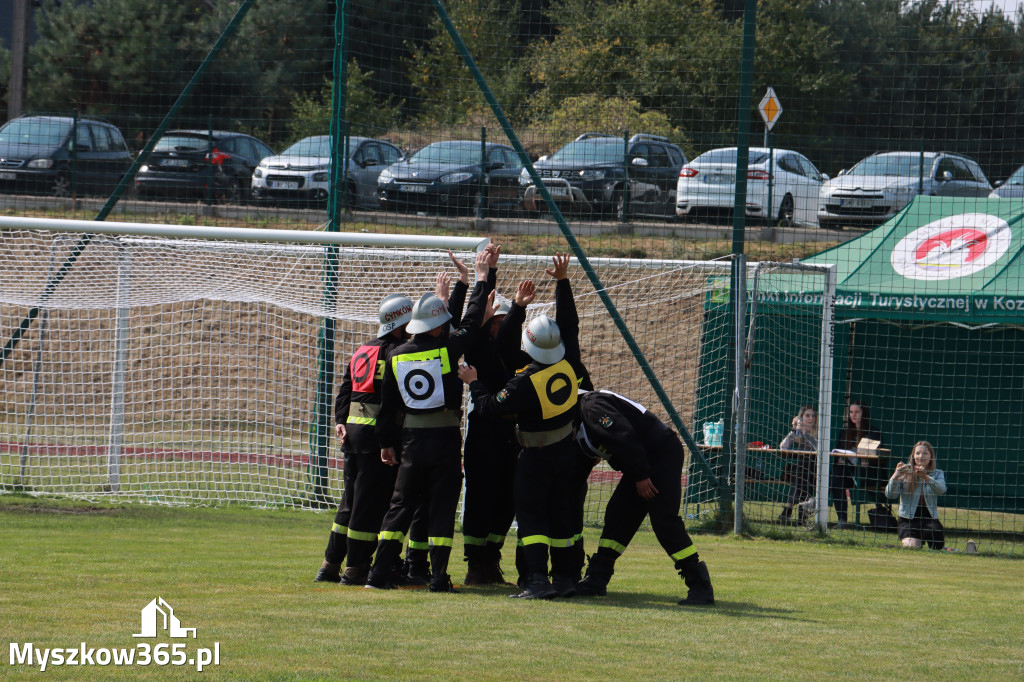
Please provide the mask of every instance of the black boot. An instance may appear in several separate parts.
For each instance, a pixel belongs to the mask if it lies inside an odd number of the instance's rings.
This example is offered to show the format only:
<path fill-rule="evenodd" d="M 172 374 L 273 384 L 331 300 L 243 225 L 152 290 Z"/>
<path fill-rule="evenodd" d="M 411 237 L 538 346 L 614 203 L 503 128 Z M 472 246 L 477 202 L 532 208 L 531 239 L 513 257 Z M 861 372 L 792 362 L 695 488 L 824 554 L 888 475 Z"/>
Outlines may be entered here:
<path fill-rule="evenodd" d="M 402 577 L 402 584 L 406 586 L 417 586 L 419 587 L 427 585 L 431 582 L 432 576 L 429 567 L 429 563 L 426 556 L 421 557 L 415 557 L 411 560 L 407 558 L 403 564 L 401 569 Z"/>
<path fill-rule="evenodd" d="M 558 598 L 571 598 L 577 594 L 577 590 L 576 585 L 578 580 L 574 581 L 571 575 L 553 574 L 551 580 L 553 588 L 556 590 Z"/>
<path fill-rule="evenodd" d="M 599 552 L 590 556 L 585 575 L 576 587 L 578 594 L 586 596 L 605 596 L 607 592 L 607 585 L 614 572 L 614 563 L 615 559 Z"/>
<path fill-rule="evenodd" d="M 360 566 L 350 566 L 346 568 L 340 580 L 341 584 L 349 586 L 361 586 L 366 584 L 369 572 L 369 565 L 365 564 Z"/>
<path fill-rule="evenodd" d="M 333 564 L 325 561 L 322 565 L 314 579 L 315 582 L 330 582 L 337 583 L 341 582 L 340 569 L 340 564 Z"/>
<path fill-rule="evenodd" d="M 530 574 L 526 582 L 525 589 L 521 592 L 514 595 L 510 595 L 511 598 L 526 599 L 551 599 L 557 596 L 558 592 L 549 582 L 546 575 L 540 573 Z"/>
<path fill-rule="evenodd" d="M 705 562 L 696 560 L 696 555 L 677 562 L 676 566 L 688 589 L 687 597 L 679 601 L 678 605 L 714 605 L 714 592 Z"/>
<path fill-rule="evenodd" d="M 468 564 L 464 585 L 468 586 L 475 585 L 485 585 L 492 584 L 488 574 L 488 568 L 486 562 L 482 558 L 475 557 L 466 559 Z"/>
<path fill-rule="evenodd" d="M 446 574 L 436 574 L 431 578 L 428 589 L 430 592 L 451 593 L 458 593 L 458 590 L 455 589 L 449 575 L 445 573 Z"/>

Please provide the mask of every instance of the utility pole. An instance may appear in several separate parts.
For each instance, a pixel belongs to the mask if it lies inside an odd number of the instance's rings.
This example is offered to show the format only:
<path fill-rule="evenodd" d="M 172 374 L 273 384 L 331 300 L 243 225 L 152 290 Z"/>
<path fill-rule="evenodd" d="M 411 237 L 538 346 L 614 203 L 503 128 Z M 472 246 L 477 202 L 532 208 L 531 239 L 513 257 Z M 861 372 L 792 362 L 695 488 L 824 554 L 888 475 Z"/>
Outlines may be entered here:
<path fill-rule="evenodd" d="M 29 29 L 29 10 L 30 0 L 14 0 L 13 7 L 12 36 L 12 65 L 9 83 L 7 119 L 11 119 L 21 115 L 23 107 L 25 67 Z"/>

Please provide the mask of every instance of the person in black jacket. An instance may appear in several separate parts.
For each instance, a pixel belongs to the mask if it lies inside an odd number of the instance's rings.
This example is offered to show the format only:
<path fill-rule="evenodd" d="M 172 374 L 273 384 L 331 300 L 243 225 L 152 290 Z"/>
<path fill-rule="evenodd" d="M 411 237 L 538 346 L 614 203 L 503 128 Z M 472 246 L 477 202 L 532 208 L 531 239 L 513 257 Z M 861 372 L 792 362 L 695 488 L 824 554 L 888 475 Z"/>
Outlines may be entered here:
<path fill-rule="evenodd" d="M 557 572 L 560 565 L 564 565 L 572 546 L 566 540 L 572 537 L 575 517 L 571 508 L 575 486 L 574 474 L 580 453 L 572 438 L 573 426 L 576 411 L 578 378 L 568 358 L 556 322 L 545 315 L 533 319 L 523 331 L 523 345 L 533 361 L 493 396 L 478 376 L 476 369 L 466 364 L 459 368 L 459 377 L 469 385 L 474 405 L 484 415 L 515 415 L 518 440 L 522 448 L 517 465 L 514 491 L 516 515 L 527 576 L 524 591 L 510 596 L 527 599 L 551 599 L 561 592 L 548 580 L 548 558 L 550 550 L 552 568 L 556 581 L 564 577 Z"/>
<path fill-rule="evenodd" d="M 489 305 L 487 280 L 488 258 L 494 247 L 478 252 L 475 264 L 477 282 L 460 327 L 445 335 L 451 316 L 443 302 L 434 294 L 424 294 L 414 305 L 407 331 L 413 335 L 412 339 L 393 350 L 385 365 L 381 407 L 376 428 L 381 447 L 381 461 L 392 466 L 398 464 L 396 451 L 401 444 L 401 461 L 391 502 L 382 524 L 375 560 L 366 582 L 366 588 L 386 589 L 417 505 L 426 503 L 432 574 L 429 589 L 433 592 L 455 592 L 447 568 L 453 541 L 455 517 L 462 481 L 461 455 L 462 443 L 461 421 L 462 385 L 456 373 L 458 362 L 479 330 Z"/>
<path fill-rule="evenodd" d="M 470 402 L 464 450 L 465 489 L 462 526 L 465 560 L 468 564 L 464 585 L 506 584 L 501 567 L 501 552 L 514 517 L 513 485 L 519 446 L 516 440 L 514 419 L 508 416 L 484 415 Z M 493 394 L 499 391 L 515 375 L 508 362 L 518 367 L 520 352 L 517 335 L 514 344 L 503 348 L 498 344 L 499 331 L 507 318 L 511 305 L 506 302 L 495 306 L 491 317 L 465 353 L 466 362 L 476 368 L 480 379 Z M 461 318 L 462 306 L 468 287 L 468 267 L 448 252 L 459 274 L 449 297 L 447 284 L 439 277 L 436 292 L 443 299 L 447 298 L 455 326 Z M 494 289 L 497 277 L 496 265 L 500 249 L 498 245 L 489 260 L 488 283 Z"/>
<path fill-rule="evenodd" d="M 877 462 L 869 463 L 865 460 L 835 457 L 830 472 L 830 492 L 838 519 L 836 528 L 841 529 L 848 527 L 848 503 L 845 490 L 854 488 L 854 475 L 859 478 L 863 487 L 876 492 L 876 504 L 882 505 L 882 499 L 877 495 L 884 495 L 884 463 Z M 851 400 L 847 412 L 847 420 L 837 439 L 836 449 L 847 450 L 856 452 L 860 441 L 864 438 L 881 441 L 882 437 L 879 431 L 872 426 L 868 405 L 859 400 Z"/>
<path fill-rule="evenodd" d="M 564 499 L 563 504 L 573 520 L 569 534 L 550 537 L 552 579 L 559 596 L 570 597 L 574 594 L 585 560 L 583 537 L 584 505 L 588 487 L 587 480 L 596 460 L 588 456 L 575 458 L 560 492 Z M 568 273 L 570 258 L 568 253 L 556 253 L 552 258 L 553 267 L 545 269 L 545 273 L 555 280 L 555 321 L 564 349 L 564 358 L 574 370 L 577 389 L 592 390 L 593 385 L 590 374 L 582 359 L 578 314 Z M 511 367 L 524 367 L 532 361 L 529 355 L 519 350 L 519 334 L 526 317 L 526 308 L 535 300 L 536 286 L 528 279 L 519 285 L 505 322 L 499 330 L 498 343 L 503 353 L 518 352 L 521 359 L 510 358 L 505 362 Z M 523 539 L 517 548 L 517 565 L 520 575 L 518 584 L 524 588 L 529 581 L 529 569 L 525 563 Z"/>
<path fill-rule="evenodd" d="M 380 461 L 380 445 L 375 433 L 376 419 L 379 412 L 385 359 L 389 352 L 407 339 L 406 326 L 411 319 L 412 301 L 405 296 L 393 294 L 382 300 L 379 309 L 380 326 L 377 337 L 361 345 L 349 360 L 334 405 L 337 435 L 343 454 L 344 491 L 330 534 L 323 564 L 315 578 L 316 582 L 339 582 L 349 585 L 361 585 L 365 582 L 381 523 L 394 487 L 395 470 Z M 348 564 L 343 576 L 340 568 L 347 555 Z"/>
<path fill-rule="evenodd" d="M 604 527 L 597 552 L 591 556 L 584 579 L 577 585 L 577 593 L 604 596 L 617 559 L 626 549 L 645 517 L 649 516 L 655 535 L 674 563 L 688 589 L 687 597 L 679 601 L 680 605 L 714 605 L 714 594 L 706 564 L 700 559 L 679 513 L 681 498 L 681 477 L 685 452 L 677 435 L 642 405 L 610 391 L 591 391 L 580 396 L 577 441 L 584 452 L 608 460 L 609 465 L 623 474 L 606 507 Z"/>

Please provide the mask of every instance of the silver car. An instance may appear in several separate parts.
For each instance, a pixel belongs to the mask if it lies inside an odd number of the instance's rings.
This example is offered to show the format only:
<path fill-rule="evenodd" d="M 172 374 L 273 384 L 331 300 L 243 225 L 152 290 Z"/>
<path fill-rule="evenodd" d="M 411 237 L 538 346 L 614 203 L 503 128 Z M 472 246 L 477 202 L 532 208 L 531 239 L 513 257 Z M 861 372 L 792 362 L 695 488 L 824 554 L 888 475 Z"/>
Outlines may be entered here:
<path fill-rule="evenodd" d="M 840 229 L 844 226 L 877 227 L 902 209 L 917 195 L 976 197 L 987 197 L 992 189 L 978 163 L 963 155 L 944 152 L 889 152 L 875 154 L 864 159 L 847 171 L 840 171 L 839 176 L 821 185 L 818 209 L 818 226 L 828 229 Z"/>
<path fill-rule="evenodd" d="M 989 198 L 1024 198 L 1024 166 L 1021 166 L 1003 182 L 996 182 L 994 190 L 989 194 Z"/>
<path fill-rule="evenodd" d="M 253 198 L 260 201 L 292 201 L 322 205 L 329 198 L 332 137 L 328 135 L 306 137 L 284 150 L 280 155 L 264 158 L 252 174 L 251 189 Z M 353 136 L 348 139 L 349 161 L 342 197 L 345 206 L 372 209 L 377 208 L 377 179 L 382 170 L 402 157 L 402 152 L 398 147 L 382 140 Z"/>

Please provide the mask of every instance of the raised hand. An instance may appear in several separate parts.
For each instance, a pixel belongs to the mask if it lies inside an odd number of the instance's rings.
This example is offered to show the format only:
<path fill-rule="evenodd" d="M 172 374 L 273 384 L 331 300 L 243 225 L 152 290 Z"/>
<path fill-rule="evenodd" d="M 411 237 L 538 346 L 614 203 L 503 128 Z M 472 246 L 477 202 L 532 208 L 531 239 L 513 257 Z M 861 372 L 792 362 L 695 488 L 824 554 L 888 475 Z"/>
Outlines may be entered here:
<path fill-rule="evenodd" d="M 459 280 L 468 286 L 469 280 L 469 269 L 465 262 L 455 257 L 450 249 L 448 253 L 450 259 L 459 273 Z"/>
<path fill-rule="evenodd" d="M 450 287 L 451 277 L 446 271 L 440 271 L 436 277 L 434 294 L 444 302 L 447 307 L 450 295 Z"/>
<path fill-rule="evenodd" d="M 544 270 L 547 274 L 557 280 L 565 279 L 568 275 L 568 269 L 570 258 L 568 253 L 557 252 L 553 257 L 553 268 Z"/>
<path fill-rule="evenodd" d="M 535 283 L 531 280 L 525 280 L 518 285 L 517 290 L 513 298 L 514 302 L 520 307 L 526 307 L 534 300 L 536 293 L 536 288 Z"/>

